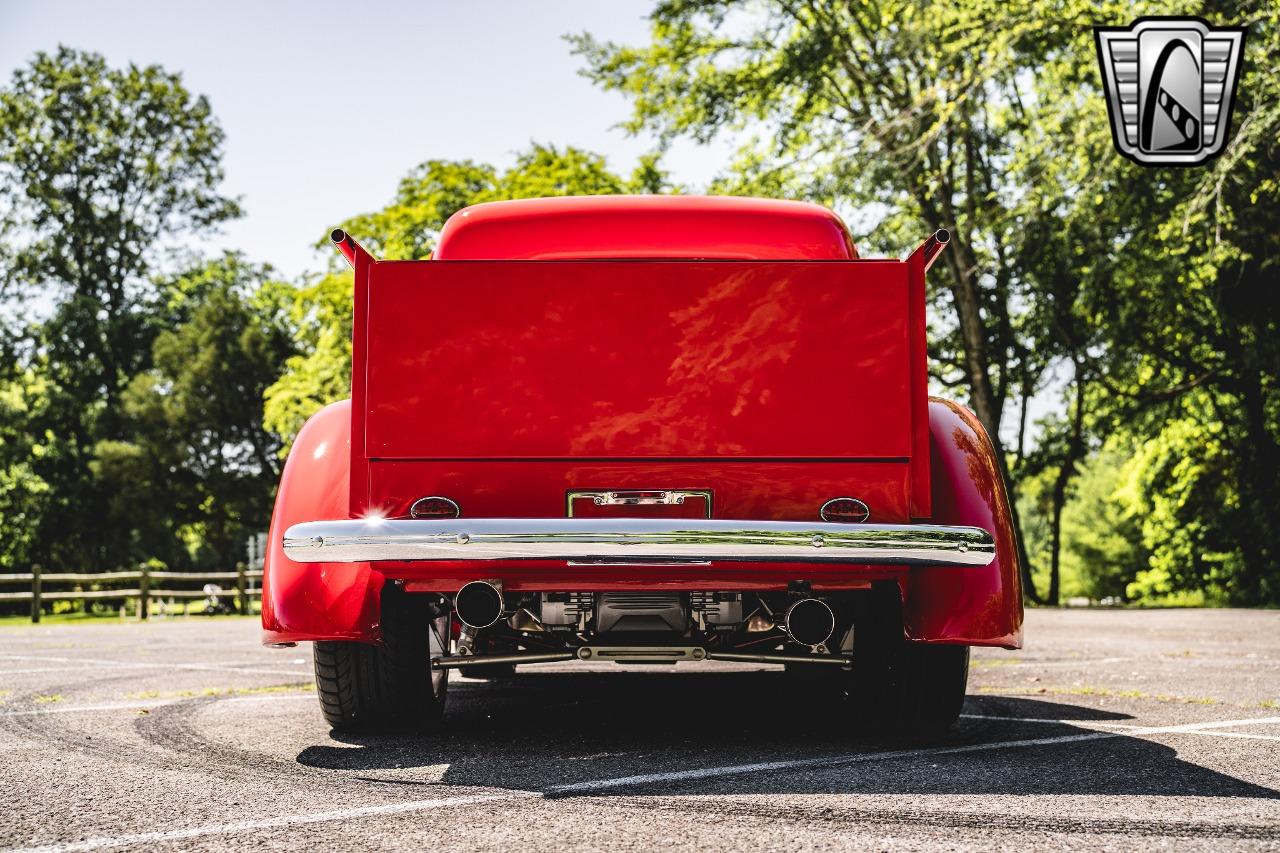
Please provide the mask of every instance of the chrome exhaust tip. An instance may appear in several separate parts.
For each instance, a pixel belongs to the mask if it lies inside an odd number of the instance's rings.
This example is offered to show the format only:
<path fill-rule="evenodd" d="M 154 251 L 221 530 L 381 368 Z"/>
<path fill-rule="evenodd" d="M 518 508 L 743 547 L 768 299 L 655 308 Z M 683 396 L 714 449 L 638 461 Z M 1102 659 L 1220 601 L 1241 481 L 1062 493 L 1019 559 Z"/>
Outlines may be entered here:
<path fill-rule="evenodd" d="M 454 595 L 454 607 L 461 622 L 467 627 L 478 630 L 492 626 L 503 617 L 505 608 L 502 591 L 490 581 L 477 580 L 466 584 Z"/>
<path fill-rule="evenodd" d="M 802 598 L 789 606 L 785 614 L 784 623 L 786 633 L 797 643 L 812 647 L 823 645 L 829 640 L 835 629 L 835 614 L 827 603 L 815 598 Z"/>

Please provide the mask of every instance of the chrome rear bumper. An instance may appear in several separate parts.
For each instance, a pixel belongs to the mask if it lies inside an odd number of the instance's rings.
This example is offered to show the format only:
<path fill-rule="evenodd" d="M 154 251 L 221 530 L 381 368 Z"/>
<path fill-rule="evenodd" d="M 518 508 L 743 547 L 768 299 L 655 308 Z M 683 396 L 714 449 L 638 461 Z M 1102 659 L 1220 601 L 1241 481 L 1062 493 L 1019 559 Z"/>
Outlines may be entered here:
<path fill-rule="evenodd" d="M 296 562 L 442 561 L 447 560 L 550 560 L 638 562 L 760 561 L 982 567 L 994 560 L 995 544 L 990 533 L 977 527 L 925 525 L 853 524 L 736 520 L 576 519 L 521 519 L 479 518 L 440 520 L 394 520 L 374 519 L 308 522 L 288 528 L 283 541 L 285 555 Z"/>

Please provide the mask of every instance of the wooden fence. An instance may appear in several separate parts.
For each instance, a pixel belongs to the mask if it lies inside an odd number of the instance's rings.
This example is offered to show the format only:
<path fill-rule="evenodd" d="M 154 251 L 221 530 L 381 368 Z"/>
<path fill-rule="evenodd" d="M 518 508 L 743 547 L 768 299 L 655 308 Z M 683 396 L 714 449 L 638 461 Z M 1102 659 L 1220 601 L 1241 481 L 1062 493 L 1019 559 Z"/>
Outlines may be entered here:
<path fill-rule="evenodd" d="M 138 618 L 147 620 L 150 601 L 154 599 L 205 599 L 211 595 L 202 589 L 173 589 L 152 586 L 154 582 L 214 583 L 231 580 L 235 587 L 217 592 L 218 597 L 234 595 L 236 610 L 242 614 L 250 613 L 250 600 L 261 595 L 260 589 L 255 587 L 262 577 L 262 571 L 249 571 L 244 564 L 238 564 L 235 571 L 195 573 L 189 572 L 152 571 L 144 566 L 138 570 L 95 573 L 42 573 L 40 566 L 33 566 L 33 572 L 20 574 L 0 574 L 0 585 L 17 584 L 30 584 L 30 591 L 12 592 L 0 591 L 0 602 L 30 602 L 31 622 L 39 623 L 44 602 L 63 601 L 86 601 L 108 599 L 137 600 Z M 91 585 L 98 588 L 49 591 L 44 588 L 46 584 L 57 585 L 74 584 L 84 586 Z M 114 584 L 129 584 L 123 588 L 108 588 Z"/>

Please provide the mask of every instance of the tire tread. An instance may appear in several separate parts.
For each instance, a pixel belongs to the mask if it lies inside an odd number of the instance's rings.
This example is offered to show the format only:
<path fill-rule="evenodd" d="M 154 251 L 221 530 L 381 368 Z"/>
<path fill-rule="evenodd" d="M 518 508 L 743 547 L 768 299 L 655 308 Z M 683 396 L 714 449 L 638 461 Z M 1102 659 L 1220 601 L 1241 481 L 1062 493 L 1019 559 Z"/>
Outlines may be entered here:
<path fill-rule="evenodd" d="M 424 730 L 441 718 L 444 696 L 437 697 L 432 690 L 429 660 L 430 611 L 427 604 L 389 585 L 382 593 L 382 641 L 380 645 L 341 641 L 316 641 L 313 652 L 317 691 L 323 717 L 332 728 L 339 731 L 361 731 Z"/>

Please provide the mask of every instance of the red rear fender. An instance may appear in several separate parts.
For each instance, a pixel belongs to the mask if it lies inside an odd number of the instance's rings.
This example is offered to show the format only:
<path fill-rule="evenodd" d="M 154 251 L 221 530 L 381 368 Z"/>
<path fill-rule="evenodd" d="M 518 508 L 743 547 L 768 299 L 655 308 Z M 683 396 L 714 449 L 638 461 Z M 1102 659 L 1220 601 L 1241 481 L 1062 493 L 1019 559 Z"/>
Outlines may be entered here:
<path fill-rule="evenodd" d="M 283 554 L 282 535 L 288 527 L 299 522 L 349 518 L 351 406 L 348 400 L 326 406 L 307 421 L 294 443 L 283 472 L 271 524 L 263 578 L 262 620 L 265 644 L 320 639 L 346 639 L 372 642 L 378 640 L 378 615 L 382 576 L 365 564 L 348 564 L 332 569 L 324 565 L 305 565 L 291 561 Z M 332 572 L 340 571 L 340 580 L 333 579 Z"/>
<path fill-rule="evenodd" d="M 923 641 L 1014 648 L 1021 647 L 1023 608 L 1015 533 L 1005 489 L 992 443 L 978 419 L 962 405 L 933 397 L 929 406 L 931 439 L 933 524 L 978 526 L 992 533 L 996 541 L 996 559 L 985 568 L 959 571 L 937 568 L 912 568 L 905 582 L 905 615 L 907 637 Z"/>

